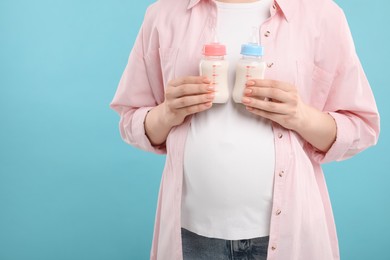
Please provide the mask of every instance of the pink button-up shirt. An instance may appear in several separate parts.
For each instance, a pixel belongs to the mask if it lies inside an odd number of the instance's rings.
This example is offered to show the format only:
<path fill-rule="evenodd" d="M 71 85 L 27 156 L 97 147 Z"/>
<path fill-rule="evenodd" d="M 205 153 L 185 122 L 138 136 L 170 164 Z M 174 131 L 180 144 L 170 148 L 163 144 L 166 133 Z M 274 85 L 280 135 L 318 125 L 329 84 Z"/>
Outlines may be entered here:
<path fill-rule="evenodd" d="M 272 15 L 260 28 L 261 42 L 265 49 L 264 59 L 267 63 L 266 78 L 289 82 L 296 86 L 303 102 L 330 114 L 337 124 L 337 139 L 327 153 L 319 152 L 294 132 L 273 123 L 276 156 L 273 203 L 268 254 L 268 260 L 320 260 L 339 259 L 338 241 L 330 202 L 321 163 L 346 159 L 376 143 L 379 133 L 379 117 L 373 95 L 355 51 L 353 41 L 343 12 L 332 0 L 276 0 L 270 9 Z M 160 153 L 167 153 L 166 163 L 162 177 L 158 201 L 151 254 L 151 259 L 166 260 L 182 260 L 181 233 L 181 203 L 183 172 L 183 151 L 191 117 L 187 118 L 183 124 L 172 129 L 164 146 L 158 147 L 152 146 L 145 134 L 144 119 L 149 110 L 164 101 L 164 88 L 169 80 L 182 76 L 199 75 L 198 68 L 203 44 L 209 41 L 217 20 L 216 5 L 210 0 L 160 0 L 148 8 L 143 25 L 135 43 L 111 106 L 121 117 L 119 127 L 122 138 L 128 143 L 144 150 Z"/>

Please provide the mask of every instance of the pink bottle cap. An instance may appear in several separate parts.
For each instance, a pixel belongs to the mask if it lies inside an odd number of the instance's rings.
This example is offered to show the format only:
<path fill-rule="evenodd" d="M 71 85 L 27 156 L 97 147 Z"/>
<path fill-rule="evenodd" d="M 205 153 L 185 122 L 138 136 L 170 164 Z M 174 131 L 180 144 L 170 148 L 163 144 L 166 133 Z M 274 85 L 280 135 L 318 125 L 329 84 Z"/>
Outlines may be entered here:
<path fill-rule="evenodd" d="M 226 46 L 218 43 L 210 43 L 212 44 L 208 44 L 204 45 L 203 52 L 204 55 L 207 56 L 222 56 L 226 55 Z"/>

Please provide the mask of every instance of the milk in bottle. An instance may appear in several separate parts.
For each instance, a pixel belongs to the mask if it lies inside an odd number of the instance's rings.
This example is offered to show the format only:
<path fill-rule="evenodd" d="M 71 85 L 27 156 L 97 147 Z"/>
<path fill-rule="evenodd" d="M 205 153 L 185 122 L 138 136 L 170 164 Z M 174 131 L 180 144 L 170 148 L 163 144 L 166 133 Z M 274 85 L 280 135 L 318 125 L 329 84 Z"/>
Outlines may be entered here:
<path fill-rule="evenodd" d="M 211 82 L 211 84 L 215 86 L 215 97 L 212 103 L 225 103 L 229 100 L 228 77 L 228 61 L 225 60 L 226 50 L 226 46 L 216 42 L 204 45 L 203 50 L 203 57 L 200 63 L 200 76 L 207 76 Z"/>
<path fill-rule="evenodd" d="M 242 57 L 239 61 L 236 68 L 236 79 L 233 91 L 233 100 L 237 103 L 242 103 L 242 99 L 244 90 L 246 86 L 246 82 L 251 79 L 263 79 L 264 77 L 265 66 L 266 66 L 264 61 L 262 61 L 263 52 L 263 48 L 257 42 L 255 33 L 257 33 L 257 30 L 254 30 L 252 39 L 252 42 L 242 45 L 241 50 Z"/>

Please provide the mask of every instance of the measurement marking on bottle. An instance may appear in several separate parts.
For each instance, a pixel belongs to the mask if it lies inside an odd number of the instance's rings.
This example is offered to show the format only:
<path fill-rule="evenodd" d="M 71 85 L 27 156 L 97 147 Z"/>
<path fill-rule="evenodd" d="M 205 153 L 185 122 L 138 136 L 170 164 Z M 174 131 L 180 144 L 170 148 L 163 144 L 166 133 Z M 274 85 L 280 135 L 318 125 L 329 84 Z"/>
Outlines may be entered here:
<path fill-rule="evenodd" d="M 256 67 L 254 66 L 246 66 L 246 76 L 245 76 L 248 81 L 250 78 L 252 78 L 252 69 L 256 69 Z"/>
<path fill-rule="evenodd" d="M 219 75 L 217 69 L 221 67 L 220 65 L 214 64 L 212 66 L 212 80 L 211 84 L 213 85 L 217 85 L 218 83 L 217 84 L 217 79 Z"/>
<path fill-rule="evenodd" d="M 246 80 L 250 80 L 249 79 L 251 76 L 250 69 L 252 68 L 250 66 L 246 66 Z"/>

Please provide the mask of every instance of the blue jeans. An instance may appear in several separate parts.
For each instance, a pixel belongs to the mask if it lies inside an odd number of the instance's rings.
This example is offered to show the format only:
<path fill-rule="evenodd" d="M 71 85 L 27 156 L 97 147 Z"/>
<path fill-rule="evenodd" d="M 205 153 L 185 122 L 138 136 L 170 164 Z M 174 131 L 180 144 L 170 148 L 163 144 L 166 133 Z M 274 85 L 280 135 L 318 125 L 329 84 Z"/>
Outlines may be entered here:
<path fill-rule="evenodd" d="M 214 238 L 210 238 L 198 235 L 186 229 L 181 228 L 182 239 L 183 259 L 186 260 L 266 260 L 269 240 L 269 236 L 250 239 L 238 240 L 226 240 Z"/>

